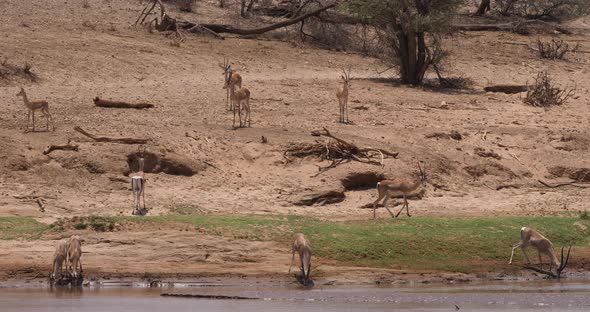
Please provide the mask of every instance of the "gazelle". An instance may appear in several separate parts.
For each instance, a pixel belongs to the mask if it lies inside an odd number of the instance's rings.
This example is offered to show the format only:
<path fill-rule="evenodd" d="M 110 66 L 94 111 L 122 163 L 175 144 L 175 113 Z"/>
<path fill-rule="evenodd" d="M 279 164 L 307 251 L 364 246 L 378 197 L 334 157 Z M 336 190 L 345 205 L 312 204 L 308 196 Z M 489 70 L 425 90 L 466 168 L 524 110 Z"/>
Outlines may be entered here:
<path fill-rule="evenodd" d="M 20 87 L 20 91 L 16 96 L 22 96 L 24 103 L 28 110 L 27 125 L 27 129 L 32 114 L 33 128 L 33 133 L 35 130 L 35 111 L 40 109 L 46 119 L 46 130 L 49 131 L 49 122 L 50 120 L 54 132 L 55 129 L 52 117 L 49 111 L 48 105 L 49 105 L 47 101 L 29 101 L 24 88 Z"/>
<path fill-rule="evenodd" d="M 226 89 L 226 99 L 229 106 L 228 110 L 233 110 L 233 104 L 231 100 L 231 90 L 235 91 L 235 86 L 241 89 L 242 85 L 242 78 L 240 74 L 236 73 L 232 70 L 228 60 L 224 57 L 224 63 L 218 65 L 223 68 L 224 72 L 223 71 L 224 79 L 224 89 Z M 228 83 L 227 84 L 228 79 L 231 81 L 230 88 L 227 87 Z"/>
<path fill-rule="evenodd" d="M 340 76 L 343 81 L 343 85 L 338 88 L 336 95 L 339 103 L 340 115 L 339 123 L 349 123 L 348 114 L 348 110 L 347 105 L 348 101 L 349 89 L 351 87 L 350 78 L 350 68 L 347 73 L 343 68 L 343 75 Z"/>
<path fill-rule="evenodd" d="M 423 170 L 421 165 L 422 161 L 417 161 L 418 171 L 419 169 L 417 179 L 407 179 L 385 180 L 377 183 L 378 199 L 373 204 L 374 219 L 376 216 L 376 211 L 377 205 L 384 197 L 383 205 L 393 217 L 398 217 L 405 207 L 406 208 L 407 216 L 410 217 L 409 208 L 407 197 L 408 195 L 426 183 L 426 178 L 427 178 L 425 170 Z M 401 208 L 395 216 L 387 206 L 387 202 L 393 193 L 402 193 L 404 202 Z"/>
<path fill-rule="evenodd" d="M 236 113 L 238 114 L 239 122 L 239 127 L 243 127 L 247 123 L 250 128 L 250 92 L 246 87 L 242 87 L 236 91 L 235 89 L 235 85 L 232 79 L 232 74 L 227 76 L 226 82 L 223 88 L 225 89 L 229 89 L 230 95 L 230 100 L 232 104 L 233 110 L 233 126 L 235 129 L 235 121 Z M 244 118 L 244 122 L 242 124 L 242 110 L 244 110 L 245 114 Z"/>
<path fill-rule="evenodd" d="M 145 197 L 144 192 L 145 188 L 144 169 L 144 161 L 145 147 L 142 151 L 140 146 L 138 148 L 138 152 L 139 156 L 138 161 L 138 171 L 132 178 L 132 188 L 134 199 L 134 210 L 132 213 L 133 215 L 140 214 L 141 208 L 141 200 L 143 197 L 143 209 L 145 209 Z"/>
<path fill-rule="evenodd" d="M 58 242 L 53 258 L 52 268 L 52 272 L 49 279 L 54 280 L 62 277 L 62 270 L 64 262 L 66 263 L 66 270 L 68 266 L 67 253 L 67 249 L 68 241 L 67 239 L 63 239 Z"/>
<path fill-rule="evenodd" d="M 557 268 L 561 266 L 560 261 L 557 259 L 552 242 L 542 235 L 542 234 L 531 228 L 526 227 L 522 227 L 520 233 L 521 237 L 521 241 L 513 246 L 509 264 L 512 264 L 513 257 L 516 249 L 520 247 L 529 265 L 531 262 L 526 252 L 526 247 L 531 246 L 538 250 L 539 263 L 542 269 L 542 262 L 541 255 L 542 253 L 548 256 L 551 262 L 549 270 L 550 272 L 554 264 Z"/>
<path fill-rule="evenodd" d="M 307 286 L 310 281 L 311 262 L 311 258 L 312 252 L 310 243 L 303 233 L 300 233 L 295 234 L 295 239 L 292 245 L 292 257 L 289 269 L 289 273 L 291 271 L 296 251 L 299 255 L 304 286 Z"/>
<path fill-rule="evenodd" d="M 79 235 L 73 235 L 68 241 L 66 249 L 66 255 L 68 267 L 70 274 L 73 278 L 77 279 L 81 277 L 82 269 L 82 264 L 80 259 L 82 254 L 81 247 L 81 241 Z"/>

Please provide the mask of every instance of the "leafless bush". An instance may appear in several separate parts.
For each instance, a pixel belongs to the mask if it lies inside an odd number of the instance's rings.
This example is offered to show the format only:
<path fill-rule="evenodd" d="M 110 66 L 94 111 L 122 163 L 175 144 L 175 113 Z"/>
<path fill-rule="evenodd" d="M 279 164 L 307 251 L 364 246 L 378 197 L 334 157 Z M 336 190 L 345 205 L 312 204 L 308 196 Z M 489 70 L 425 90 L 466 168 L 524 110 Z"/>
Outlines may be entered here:
<path fill-rule="evenodd" d="M 82 6 L 84 8 L 90 8 L 90 5 L 88 0 L 84 0 Z"/>
<path fill-rule="evenodd" d="M 308 39 L 312 39 L 313 42 L 323 46 L 339 50 L 345 50 L 348 48 L 352 48 L 353 40 L 352 32 L 351 34 L 343 24 L 325 23 L 316 18 L 310 18 L 304 25 L 308 27 L 299 27 L 299 34 L 302 41 L 306 41 Z"/>
<path fill-rule="evenodd" d="M 0 64 L 0 81 L 10 81 L 13 77 L 22 78 L 29 81 L 33 82 L 37 82 L 39 79 L 38 75 L 32 71 L 31 65 L 25 62 L 23 66 L 16 65 L 10 64 L 7 60 L 3 60 Z"/>
<path fill-rule="evenodd" d="M 517 15 L 532 19 L 561 20 L 569 19 L 586 14 L 590 11 L 590 2 L 586 0 L 496 0 L 496 5 L 500 10 L 501 14 L 506 15 Z"/>
<path fill-rule="evenodd" d="M 536 78 L 534 85 L 530 86 L 524 99 L 524 103 L 537 107 L 548 107 L 556 105 L 561 105 L 567 101 L 570 97 L 574 95 L 574 89 L 563 88 L 555 87 L 552 82 L 550 75 L 546 72 L 539 72 Z"/>
<path fill-rule="evenodd" d="M 577 44 L 572 48 L 570 48 L 569 44 L 560 39 L 553 38 L 551 41 L 543 41 L 538 38 L 536 44 L 538 53 L 541 58 L 552 59 L 563 59 L 568 52 L 576 52 L 579 48 L 579 44 Z"/>

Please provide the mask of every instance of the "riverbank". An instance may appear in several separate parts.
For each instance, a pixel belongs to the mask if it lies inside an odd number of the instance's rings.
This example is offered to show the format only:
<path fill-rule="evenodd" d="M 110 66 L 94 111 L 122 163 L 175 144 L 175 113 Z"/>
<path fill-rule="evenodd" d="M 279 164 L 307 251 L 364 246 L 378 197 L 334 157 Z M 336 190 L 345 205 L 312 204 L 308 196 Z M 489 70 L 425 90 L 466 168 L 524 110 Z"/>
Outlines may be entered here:
<path fill-rule="evenodd" d="M 289 283 L 295 281 L 293 274 L 287 273 L 291 256 L 290 245 L 294 233 L 301 232 L 306 234 L 312 242 L 314 253 L 312 264 L 314 280 L 319 284 L 332 283 L 400 284 L 417 282 L 436 283 L 535 277 L 520 267 L 523 262 L 522 252 L 517 252 L 514 265 L 508 265 L 512 244 L 518 242 L 520 227 L 529 226 L 536 228 L 552 240 L 558 252 L 560 247 L 571 243 L 574 247 L 567 271 L 573 276 L 586 276 L 590 261 L 589 232 L 590 220 L 570 217 L 439 218 L 416 217 L 399 219 L 336 221 L 289 215 L 210 215 L 189 214 L 151 217 L 101 217 L 97 216 L 65 218 L 49 224 L 43 224 L 32 218 L 10 217 L 0 219 L 0 247 L 4 251 L 0 261 L 0 280 L 44 279 L 48 275 L 56 241 L 74 234 L 83 237 L 83 253 L 82 260 L 87 280 L 131 279 L 135 281 L 179 280 L 192 279 L 214 281 L 218 278 L 248 279 Z M 531 259 L 536 259 L 536 251 L 530 249 Z"/>

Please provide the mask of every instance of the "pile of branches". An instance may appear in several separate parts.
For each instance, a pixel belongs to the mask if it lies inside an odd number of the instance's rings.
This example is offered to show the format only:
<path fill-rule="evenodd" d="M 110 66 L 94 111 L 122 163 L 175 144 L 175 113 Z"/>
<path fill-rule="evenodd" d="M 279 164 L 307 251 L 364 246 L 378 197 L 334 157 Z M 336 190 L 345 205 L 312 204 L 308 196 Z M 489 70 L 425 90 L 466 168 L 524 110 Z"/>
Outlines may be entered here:
<path fill-rule="evenodd" d="M 555 105 L 561 105 L 574 95 L 575 91 L 576 90 L 567 88 L 563 89 L 553 86 L 550 75 L 546 72 L 539 72 L 535 81 L 534 85 L 530 86 L 524 99 L 524 103 L 537 107 L 549 107 Z"/>
<path fill-rule="evenodd" d="M 312 136 L 322 136 L 326 137 L 324 142 L 317 140 L 313 143 L 292 143 L 288 145 L 283 155 L 289 162 L 292 161 L 292 157 L 301 158 L 310 157 L 317 157 L 323 160 L 329 160 L 333 162 L 327 167 L 319 169 L 322 171 L 332 168 L 345 161 L 347 162 L 352 160 L 364 163 L 384 166 L 383 160 L 387 156 L 396 158 L 399 153 L 376 148 L 368 147 L 360 147 L 337 137 L 333 135 L 325 128 L 322 130 L 316 130 L 311 133 Z"/>
<path fill-rule="evenodd" d="M 545 42 L 538 38 L 536 44 L 537 48 L 536 50 L 541 58 L 550 59 L 563 59 L 568 52 L 576 52 L 579 48 L 579 44 L 577 44 L 573 47 L 570 47 L 568 43 L 554 38 L 549 41 Z"/>

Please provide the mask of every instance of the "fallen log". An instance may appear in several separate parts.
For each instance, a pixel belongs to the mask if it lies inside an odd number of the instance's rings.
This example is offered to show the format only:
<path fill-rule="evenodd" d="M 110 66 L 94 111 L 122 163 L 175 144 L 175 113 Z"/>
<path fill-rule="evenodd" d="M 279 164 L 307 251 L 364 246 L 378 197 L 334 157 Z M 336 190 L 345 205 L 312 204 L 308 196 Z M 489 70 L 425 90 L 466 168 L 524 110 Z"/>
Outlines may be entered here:
<path fill-rule="evenodd" d="M 280 28 L 292 25 L 300 22 L 312 16 L 316 16 L 329 9 L 336 7 L 338 3 L 336 2 L 295 18 L 280 22 L 264 27 L 252 29 L 247 29 L 235 28 L 231 25 L 215 24 L 199 24 L 202 26 L 211 30 L 216 33 L 226 33 L 242 35 L 257 35 L 261 34 Z"/>
<path fill-rule="evenodd" d="M 304 194 L 297 200 L 292 204 L 299 206 L 309 206 L 316 205 L 323 206 L 329 204 L 336 203 L 344 201 L 345 197 L 344 188 L 343 186 L 336 186 L 338 187 L 328 188 Z"/>
<path fill-rule="evenodd" d="M 99 97 L 95 97 L 93 100 L 95 105 L 99 107 L 114 108 L 127 108 L 138 109 L 153 108 L 154 106 L 153 104 L 145 103 L 130 103 L 119 101 L 113 101 L 100 99 Z"/>
<path fill-rule="evenodd" d="M 552 188 L 556 188 L 564 186 L 571 186 L 581 188 L 590 188 L 590 185 L 584 185 L 576 184 L 576 182 L 574 181 L 558 183 L 554 184 L 550 184 L 542 180 L 538 180 L 538 182 L 547 187 Z"/>
<path fill-rule="evenodd" d="M 62 150 L 79 151 L 79 145 L 71 145 L 69 140 L 68 143 L 64 145 L 51 145 L 46 148 L 43 152 L 43 155 L 46 155 L 50 153 L 55 150 Z"/>
<path fill-rule="evenodd" d="M 228 300 L 255 300 L 259 298 L 252 297 L 232 296 L 222 295 L 218 295 L 190 294 L 183 294 L 167 293 L 163 293 L 159 296 L 166 297 L 175 297 L 192 298 L 207 299 Z"/>
<path fill-rule="evenodd" d="M 87 132 L 80 127 L 75 125 L 74 130 L 95 141 L 100 142 L 118 143 L 121 144 L 146 144 L 151 140 L 147 139 L 127 138 L 118 138 L 102 137 L 98 137 Z"/>
<path fill-rule="evenodd" d="M 510 94 L 514 94 L 528 91 L 528 86 L 524 85 L 492 85 L 494 86 L 490 86 L 484 87 L 484 91 L 489 92 L 496 92 Z"/>
<path fill-rule="evenodd" d="M 574 33 L 572 31 L 566 28 L 549 23 L 538 20 L 527 20 L 525 21 L 515 22 L 499 24 L 459 24 L 451 26 L 453 30 L 458 31 L 514 31 L 520 28 L 530 26 L 536 24 L 548 27 L 558 32 L 569 35 Z"/>

